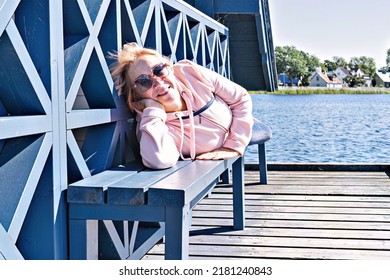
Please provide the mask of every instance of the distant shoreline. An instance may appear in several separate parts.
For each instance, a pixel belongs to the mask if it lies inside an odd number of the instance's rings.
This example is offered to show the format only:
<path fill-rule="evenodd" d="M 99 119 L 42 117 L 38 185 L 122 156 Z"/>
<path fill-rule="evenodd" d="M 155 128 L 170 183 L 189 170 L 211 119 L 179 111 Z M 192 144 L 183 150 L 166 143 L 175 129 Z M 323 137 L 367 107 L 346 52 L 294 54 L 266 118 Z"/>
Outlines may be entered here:
<path fill-rule="evenodd" d="M 390 94 L 390 88 L 341 88 L 337 89 L 329 88 L 307 87 L 279 87 L 278 91 L 273 92 L 261 91 L 249 91 L 250 94 L 281 94 L 294 95 L 317 94 Z"/>

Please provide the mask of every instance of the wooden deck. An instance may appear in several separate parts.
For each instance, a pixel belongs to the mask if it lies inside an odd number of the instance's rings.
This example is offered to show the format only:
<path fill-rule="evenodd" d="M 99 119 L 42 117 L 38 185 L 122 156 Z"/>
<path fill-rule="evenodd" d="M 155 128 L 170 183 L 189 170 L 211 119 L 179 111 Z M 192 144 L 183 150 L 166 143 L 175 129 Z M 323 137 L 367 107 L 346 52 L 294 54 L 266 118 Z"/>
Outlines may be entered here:
<path fill-rule="evenodd" d="M 193 222 L 190 240 L 190 259 L 247 259 L 251 258 L 266 259 L 390 259 L 390 180 L 387 172 L 333 171 L 269 171 L 269 185 L 258 185 L 259 176 L 257 171 L 246 171 L 246 229 L 242 231 L 235 231 L 230 227 L 232 220 L 231 188 L 227 186 L 218 186 L 209 197 L 196 206 L 193 212 Z M 163 259 L 164 243 L 155 246 L 143 259 Z"/>

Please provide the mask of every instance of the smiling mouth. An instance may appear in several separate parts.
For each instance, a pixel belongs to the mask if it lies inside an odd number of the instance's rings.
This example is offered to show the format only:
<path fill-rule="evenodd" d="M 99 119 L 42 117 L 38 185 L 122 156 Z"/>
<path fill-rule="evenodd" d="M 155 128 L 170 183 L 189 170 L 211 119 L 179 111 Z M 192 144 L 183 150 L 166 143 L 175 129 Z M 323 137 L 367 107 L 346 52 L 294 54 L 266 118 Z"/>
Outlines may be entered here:
<path fill-rule="evenodd" d="M 168 93 L 168 91 L 166 91 L 162 93 L 157 96 L 158 97 L 163 97 L 167 95 Z"/>
<path fill-rule="evenodd" d="M 166 90 L 161 93 L 156 96 L 158 97 L 163 97 L 167 95 L 169 91 L 170 87 L 169 86 Z"/>

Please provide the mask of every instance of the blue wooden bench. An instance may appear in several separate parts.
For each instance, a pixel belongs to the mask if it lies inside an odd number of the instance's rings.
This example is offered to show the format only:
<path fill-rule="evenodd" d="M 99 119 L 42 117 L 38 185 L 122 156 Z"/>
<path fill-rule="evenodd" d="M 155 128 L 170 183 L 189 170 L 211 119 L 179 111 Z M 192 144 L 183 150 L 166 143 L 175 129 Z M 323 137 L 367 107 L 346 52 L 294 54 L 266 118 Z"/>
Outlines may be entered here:
<path fill-rule="evenodd" d="M 259 121 L 255 121 L 252 130 L 252 137 L 248 145 L 249 146 L 253 145 L 257 145 L 258 153 L 259 172 L 260 182 L 262 184 L 266 184 L 268 183 L 267 172 L 267 167 L 266 150 L 265 146 L 266 142 L 272 138 L 272 132 L 270 128 L 266 125 L 263 123 Z"/>
<path fill-rule="evenodd" d="M 189 252 L 189 232 L 191 221 L 191 209 L 218 184 L 220 176 L 228 169 L 232 169 L 233 187 L 233 208 L 234 216 L 232 225 L 234 229 L 244 229 L 245 225 L 244 186 L 244 177 L 243 158 L 237 157 L 229 160 L 209 161 L 179 161 L 174 167 L 163 170 L 151 170 L 145 167 L 137 161 L 105 171 L 69 185 L 67 192 L 67 200 L 69 204 L 69 242 L 71 259 L 86 259 L 89 254 L 87 249 L 88 239 L 90 235 L 87 231 L 87 220 L 116 221 L 130 221 L 132 229 L 130 231 L 135 234 L 134 228 L 138 228 L 138 235 L 130 238 L 131 248 L 123 251 L 118 257 L 122 259 L 139 259 L 162 238 L 165 237 L 165 259 L 187 259 Z M 141 227 L 140 222 L 152 223 L 158 227 Z M 118 236 L 124 243 L 124 236 Z"/>
<path fill-rule="evenodd" d="M 248 146 L 256 145 L 257 147 L 258 160 L 259 172 L 260 184 L 268 184 L 267 167 L 266 148 L 265 146 L 266 142 L 272 138 L 272 130 L 268 126 L 263 123 L 259 121 L 255 121 L 252 128 L 252 136 Z M 230 170 L 227 170 L 221 177 L 222 182 L 227 184 L 230 183 Z"/>
<path fill-rule="evenodd" d="M 99 259 L 99 251 L 100 241 L 95 245 L 89 245 L 88 238 L 91 238 L 87 224 L 87 220 L 113 221 L 129 221 L 126 227 L 130 227 L 131 237 L 126 241 L 125 234 L 117 238 L 119 243 L 129 243 L 116 257 L 123 259 L 139 259 L 151 249 L 161 238 L 165 237 L 165 259 L 187 259 L 189 252 L 189 231 L 191 223 L 191 209 L 220 182 L 223 177 L 230 176 L 231 171 L 233 194 L 233 228 L 240 230 L 245 228 L 244 179 L 244 161 L 242 157 L 237 157 L 232 159 L 215 161 L 180 161 L 172 168 L 161 170 L 152 170 L 144 167 L 138 160 L 97 174 L 69 185 L 67 191 L 67 200 L 69 204 L 69 241 L 71 259 L 86 259 L 91 256 Z M 263 145 L 270 137 L 269 128 L 260 123 L 255 123 L 251 144 Z M 265 147 L 258 146 L 264 150 L 258 152 L 265 154 Z M 86 247 L 94 247 L 92 251 Z M 145 222 L 147 226 L 140 226 Z M 112 222 L 111 227 L 116 227 Z"/>

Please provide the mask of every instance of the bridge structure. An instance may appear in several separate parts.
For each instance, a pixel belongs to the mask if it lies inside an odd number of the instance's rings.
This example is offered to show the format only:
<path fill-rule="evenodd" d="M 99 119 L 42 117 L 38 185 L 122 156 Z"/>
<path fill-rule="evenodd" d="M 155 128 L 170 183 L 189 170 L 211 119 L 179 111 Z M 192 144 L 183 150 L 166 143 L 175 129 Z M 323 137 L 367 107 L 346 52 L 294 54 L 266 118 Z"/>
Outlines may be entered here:
<path fill-rule="evenodd" d="M 229 46 L 231 70 L 231 79 L 242 85 L 249 90 L 255 90 L 276 91 L 278 86 L 273 41 L 269 7 L 268 0 L 260 0 L 256 1 L 250 0 L 246 0 L 238 2 L 234 0 L 212 0 L 208 1 L 196 0 L 185 0 L 187 2 L 229 28 Z"/>
<path fill-rule="evenodd" d="M 69 184 L 131 159 L 133 155 L 127 151 L 130 135 L 128 120 L 130 114 L 122 97 L 118 96 L 109 72 L 111 61 L 107 54 L 118 49 L 126 42 L 135 41 L 142 45 L 156 49 L 173 60 L 190 59 L 248 87 L 272 91 L 276 89 L 271 29 L 267 1 L 245 1 L 236 6 L 232 1 L 193 1 L 149 0 L 0 0 L 0 259 L 68 259 L 68 241 L 66 190 Z M 118 236 L 111 222 L 107 220 L 108 235 Z M 249 72 L 257 76 L 250 79 L 248 69 L 257 69 Z M 250 46 L 253 57 L 244 50 Z M 252 41 L 245 39 L 244 32 Z M 255 79 L 260 83 L 251 84 Z"/>

